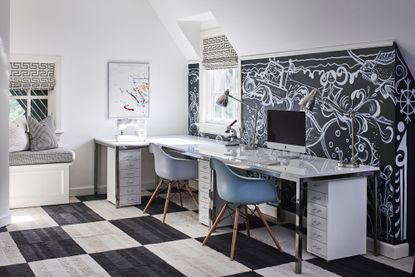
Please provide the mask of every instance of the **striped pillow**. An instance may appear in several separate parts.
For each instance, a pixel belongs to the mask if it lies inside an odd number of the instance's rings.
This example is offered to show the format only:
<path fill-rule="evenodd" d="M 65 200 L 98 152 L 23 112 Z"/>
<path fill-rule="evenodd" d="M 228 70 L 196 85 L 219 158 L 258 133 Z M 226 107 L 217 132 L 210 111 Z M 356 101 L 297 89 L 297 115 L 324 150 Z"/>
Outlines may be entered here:
<path fill-rule="evenodd" d="M 51 149 L 58 147 L 58 143 L 55 134 L 55 128 L 53 122 L 52 117 L 49 116 L 40 122 L 38 122 L 34 117 L 28 117 L 27 121 L 29 130 L 30 138 L 30 151 L 37 151 Z"/>

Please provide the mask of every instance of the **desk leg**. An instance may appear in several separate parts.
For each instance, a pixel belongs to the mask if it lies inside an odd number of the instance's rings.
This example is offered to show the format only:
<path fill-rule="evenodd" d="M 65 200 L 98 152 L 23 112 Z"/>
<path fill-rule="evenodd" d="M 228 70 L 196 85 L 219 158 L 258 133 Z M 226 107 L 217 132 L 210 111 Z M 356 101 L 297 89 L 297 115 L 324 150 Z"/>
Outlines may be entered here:
<path fill-rule="evenodd" d="M 282 179 L 277 179 L 277 187 L 279 199 L 277 210 L 277 222 L 280 223 L 284 223 L 284 220 L 282 214 Z"/>
<path fill-rule="evenodd" d="M 115 187 L 115 194 L 116 204 L 116 208 L 120 208 L 120 191 L 119 187 L 120 183 L 120 177 L 119 154 L 120 150 L 119 147 L 116 147 L 116 159 L 115 163 L 116 171 L 115 182 L 116 180 Z"/>
<path fill-rule="evenodd" d="M 379 256 L 378 237 L 378 197 L 377 199 L 378 191 L 378 172 L 374 172 L 373 176 L 374 182 L 374 227 L 374 240 L 373 251 L 375 256 Z"/>
<path fill-rule="evenodd" d="M 303 184 L 301 180 L 296 181 L 296 223 L 295 246 L 295 255 L 296 259 L 295 266 L 295 273 L 300 274 L 302 273 L 302 260 L 303 238 L 302 230 L 303 226 L 304 203 L 303 194 Z"/>
<path fill-rule="evenodd" d="M 98 184 L 100 176 L 101 158 L 101 149 L 99 144 L 95 142 L 94 147 L 94 194 L 97 195 L 98 193 Z"/>

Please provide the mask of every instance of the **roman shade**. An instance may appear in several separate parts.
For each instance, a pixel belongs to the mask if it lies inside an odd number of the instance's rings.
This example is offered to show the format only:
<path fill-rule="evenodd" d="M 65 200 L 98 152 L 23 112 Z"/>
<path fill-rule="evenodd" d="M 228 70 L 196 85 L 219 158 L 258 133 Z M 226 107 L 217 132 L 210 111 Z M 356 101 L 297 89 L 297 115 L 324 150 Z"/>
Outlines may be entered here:
<path fill-rule="evenodd" d="M 50 90 L 54 89 L 55 83 L 55 63 L 47 63 L 25 62 L 10 62 L 10 89 L 29 89 Z"/>
<path fill-rule="evenodd" d="M 203 39 L 203 56 L 202 63 L 205 69 L 209 70 L 229 68 L 234 68 L 238 66 L 238 57 L 236 52 L 230 43 L 225 35 L 221 35 Z"/>

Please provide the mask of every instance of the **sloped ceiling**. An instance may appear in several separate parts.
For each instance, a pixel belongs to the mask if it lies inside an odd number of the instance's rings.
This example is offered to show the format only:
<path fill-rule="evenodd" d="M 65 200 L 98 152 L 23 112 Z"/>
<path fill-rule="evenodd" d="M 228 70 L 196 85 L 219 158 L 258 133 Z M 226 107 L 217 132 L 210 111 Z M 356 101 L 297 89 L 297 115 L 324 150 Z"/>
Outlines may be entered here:
<path fill-rule="evenodd" d="M 200 14 L 211 12 L 240 56 L 308 49 L 365 42 L 373 42 L 387 40 L 394 40 L 398 43 L 409 66 L 415 72 L 415 38 L 412 33 L 415 25 L 415 1 L 403 0 L 392 1 L 388 0 L 315 0 L 311 1 L 293 0 L 148 0 L 169 32 L 188 60 L 197 60 L 199 57 L 179 26 L 178 20 Z"/>

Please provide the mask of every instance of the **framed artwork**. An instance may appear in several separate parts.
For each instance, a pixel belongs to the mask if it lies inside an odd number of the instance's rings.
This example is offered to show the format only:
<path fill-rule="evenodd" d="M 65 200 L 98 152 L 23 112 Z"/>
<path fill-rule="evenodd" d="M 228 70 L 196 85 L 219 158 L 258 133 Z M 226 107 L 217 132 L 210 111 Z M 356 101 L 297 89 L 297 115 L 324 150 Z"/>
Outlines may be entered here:
<path fill-rule="evenodd" d="M 112 62 L 108 62 L 108 82 L 109 104 L 109 118 L 147 118 L 149 115 L 149 63 L 140 63 Z"/>

